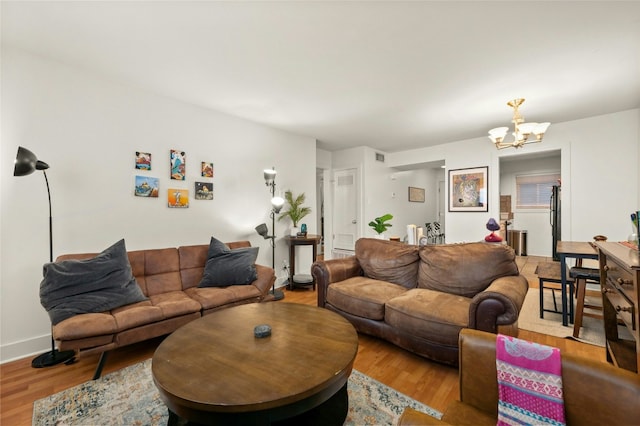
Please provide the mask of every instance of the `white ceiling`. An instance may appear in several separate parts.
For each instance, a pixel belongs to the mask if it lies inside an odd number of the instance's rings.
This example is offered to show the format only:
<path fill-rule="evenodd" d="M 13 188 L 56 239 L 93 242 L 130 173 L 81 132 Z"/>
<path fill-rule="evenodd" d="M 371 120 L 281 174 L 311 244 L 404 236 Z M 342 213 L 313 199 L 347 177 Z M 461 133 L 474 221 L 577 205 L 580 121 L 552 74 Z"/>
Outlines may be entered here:
<path fill-rule="evenodd" d="M 518 96 L 528 99 L 520 110 L 527 120 L 560 122 L 640 107 L 640 1 L 494 1 L 376 1 L 273 2 L 205 1 L 87 1 L 63 2 L 1 1 L 3 47 L 14 46 L 143 89 L 318 139 L 320 148 L 331 150 L 363 145 L 390 152 L 484 136 L 489 128 L 510 124 L 512 112 L 505 102 Z"/>

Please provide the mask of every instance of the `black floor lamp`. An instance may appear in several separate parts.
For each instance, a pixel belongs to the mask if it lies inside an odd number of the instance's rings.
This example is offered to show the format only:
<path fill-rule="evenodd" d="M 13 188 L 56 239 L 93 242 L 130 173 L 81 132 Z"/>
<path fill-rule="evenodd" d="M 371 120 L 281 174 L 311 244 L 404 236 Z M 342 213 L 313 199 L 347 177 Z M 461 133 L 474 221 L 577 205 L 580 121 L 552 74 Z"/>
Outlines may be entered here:
<path fill-rule="evenodd" d="M 45 180 L 47 189 L 49 210 L 49 261 L 53 262 L 52 216 L 51 198 L 48 180 L 45 170 L 50 167 L 47 163 L 38 160 L 35 154 L 23 147 L 19 147 L 15 160 L 14 171 L 14 176 L 25 176 L 30 174 L 37 170 L 42 170 Z M 39 368 L 52 366 L 73 360 L 75 353 L 74 351 L 59 351 L 55 349 L 55 345 L 52 329 L 51 340 L 51 351 L 40 355 L 32 360 L 32 367 Z"/>
<path fill-rule="evenodd" d="M 264 170 L 264 177 L 266 186 L 270 187 L 272 208 L 270 213 L 272 234 L 268 236 L 268 228 L 266 224 L 260 224 L 255 228 L 259 235 L 266 239 L 269 239 L 272 250 L 272 267 L 275 272 L 275 215 L 280 212 L 284 204 L 284 198 L 275 196 L 275 177 L 277 173 L 275 169 L 276 168 Z M 275 289 L 275 281 L 271 293 L 274 297 L 275 300 L 280 300 L 284 298 L 284 292 Z"/>

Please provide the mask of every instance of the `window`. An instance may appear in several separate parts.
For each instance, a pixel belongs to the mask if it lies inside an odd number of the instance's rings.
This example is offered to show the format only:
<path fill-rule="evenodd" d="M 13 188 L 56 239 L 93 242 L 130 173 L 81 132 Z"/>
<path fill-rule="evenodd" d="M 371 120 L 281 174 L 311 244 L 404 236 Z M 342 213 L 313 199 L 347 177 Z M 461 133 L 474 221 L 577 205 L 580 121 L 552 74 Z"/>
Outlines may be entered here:
<path fill-rule="evenodd" d="M 560 173 L 548 173 L 550 174 L 528 175 L 516 176 L 516 209 L 548 209 L 553 185 L 558 185 L 560 178 Z"/>

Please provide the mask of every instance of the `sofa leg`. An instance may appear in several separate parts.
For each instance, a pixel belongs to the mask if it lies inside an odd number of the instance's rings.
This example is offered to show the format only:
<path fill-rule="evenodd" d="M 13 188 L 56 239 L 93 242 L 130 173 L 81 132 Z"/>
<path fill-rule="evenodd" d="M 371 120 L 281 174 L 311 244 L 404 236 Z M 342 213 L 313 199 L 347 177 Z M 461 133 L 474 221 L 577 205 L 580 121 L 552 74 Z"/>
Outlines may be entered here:
<path fill-rule="evenodd" d="M 104 351 L 106 352 L 102 352 L 92 380 L 96 380 L 101 377 L 102 370 L 106 361 L 107 357 L 108 351 Z"/>

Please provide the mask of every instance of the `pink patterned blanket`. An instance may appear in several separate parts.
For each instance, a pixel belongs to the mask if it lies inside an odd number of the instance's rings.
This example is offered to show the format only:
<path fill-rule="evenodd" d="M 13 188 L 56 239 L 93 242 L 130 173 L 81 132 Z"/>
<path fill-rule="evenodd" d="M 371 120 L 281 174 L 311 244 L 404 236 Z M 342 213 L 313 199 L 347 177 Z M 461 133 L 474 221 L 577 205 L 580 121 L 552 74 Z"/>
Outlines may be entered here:
<path fill-rule="evenodd" d="M 561 370 L 561 359 L 559 349 L 499 334 L 496 343 L 496 355 L 497 377 L 499 390 L 498 425 L 565 425 Z"/>

